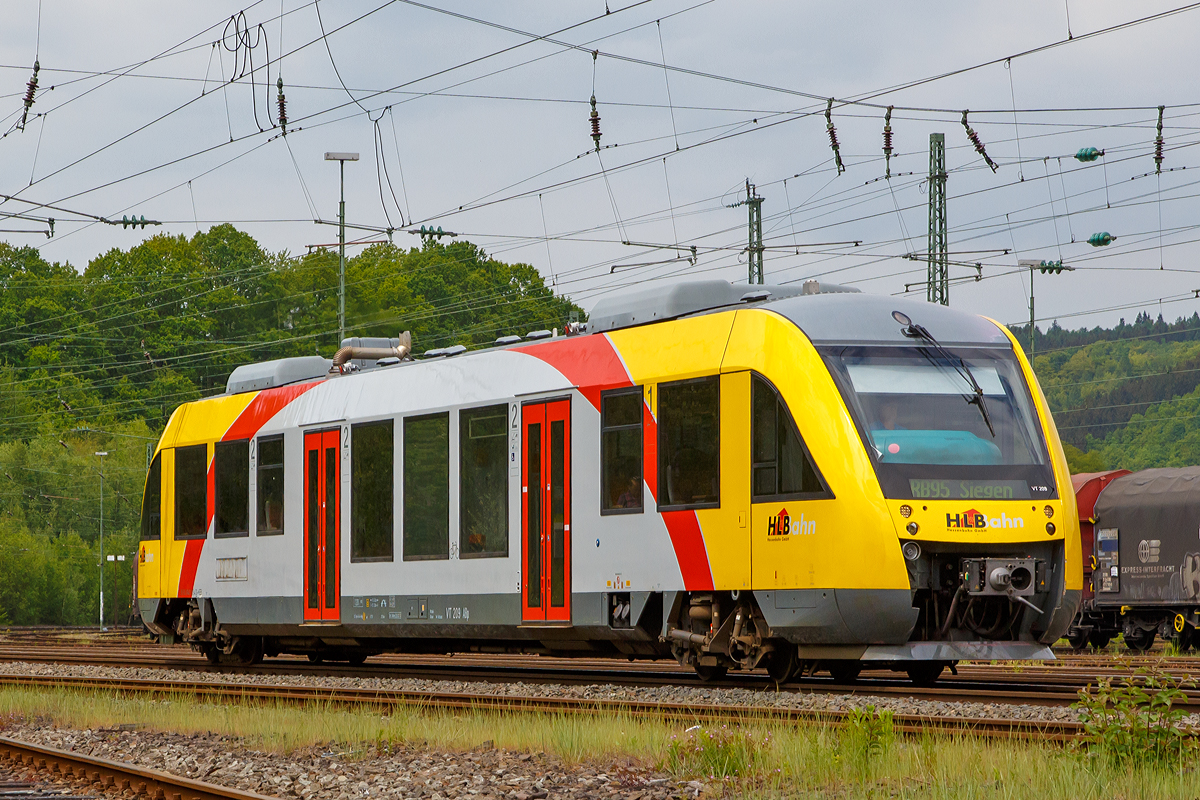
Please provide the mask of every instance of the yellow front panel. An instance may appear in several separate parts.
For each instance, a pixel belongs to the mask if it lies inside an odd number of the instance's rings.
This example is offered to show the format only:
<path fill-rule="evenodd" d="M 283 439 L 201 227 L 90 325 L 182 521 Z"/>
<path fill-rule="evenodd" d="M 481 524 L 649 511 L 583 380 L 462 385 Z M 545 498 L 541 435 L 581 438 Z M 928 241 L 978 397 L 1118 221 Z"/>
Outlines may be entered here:
<path fill-rule="evenodd" d="M 1077 506 L 1075 502 L 1068 463 L 1047 402 L 1034 373 L 1020 345 L 1006 327 L 992 320 L 1003 331 L 1010 341 L 1024 375 L 1030 387 L 1033 400 L 1046 439 L 1060 498 L 1058 509 L 1054 518 L 1060 535 L 1064 537 L 1065 553 L 1065 588 L 1069 591 L 1082 591 L 1082 550 Z"/>
<path fill-rule="evenodd" d="M 175 510 L 175 485 L 174 448 L 203 443 L 207 444 L 207 463 L 210 470 L 214 454 L 214 446 L 259 393 L 252 392 L 230 396 L 220 396 L 182 405 L 173 414 L 165 430 L 159 445 L 162 456 L 163 496 L 161 557 L 155 554 L 155 560 L 159 562 L 159 596 L 177 597 L 188 540 L 176 541 L 174 534 Z"/>
<path fill-rule="evenodd" d="M 209 398 L 190 405 L 189 413 L 183 416 L 175 433 L 174 446 L 182 446 L 204 442 L 215 442 L 220 440 L 246 408 L 257 396 L 257 391 L 242 394 Z"/>
<path fill-rule="evenodd" d="M 160 547 L 161 557 L 159 561 L 159 576 L 161 597 L 174 597 L 177 593 L 179 571 L 182 558 L 182 549 L 177 560 L 175 556 L 174 527 L 175 519 L 174 448 L 161 450 L 161 467 L 163 479 L 162 494 L 163 499 L 161 524 L 162 536 Z"/>
<path fill-rule="evenodd" d="M 772 312 L 758 309 L 737 311 L 721 369 L 726 372 L 752 369 L 768 378 L 778 389 L 791 412 L 816 464 L 837 499 L 755 504 L 752 510 L 752 582 L 755 589 L 795 588 L 909 589 L 909 582 L 897 538 L 897 532 L 869 460 L 840 395 L 821 358 L 805 335 L 791 322 Z M 788 535 L 771 533 L 771 520 L 787 509 Z M 743 424 L 749 427 L 748 410 Z"/>
<path fill-rule="evenodd" d="M 720 508 L 696 510 L 708 556 L 715 590 L 737 590 L 751 588 L 750 545 L 750 372 L 743 372 L 721 375 L 720 384 Z"/>
<path fill-rule="evenodd" d="M 1073 501 L 1064 504 L 1061 500 L 1038 501 L 1032 500 L 888 500 L 896 527 L 904 531 L 902 538 L 921 541 L 969 543 L 982 541 L 1000 543 L 1013 543 L 1061 540 L 1071 524 L 1071 516 L 1064 516 L 1064 507 L 1076 507 Z M 908 533 L 907 525 L 917 523 L 917 534 Z M 1048 534 L 1046 528 L 1048 522 L 1054 523 L 1055 533 Z M 900 510 L 904 505 L 910 509 L 910 516 L 904 517 Z M 1044 511 L 1049 506 L 1053 515 L 1048 517 Z M 1072 537 L 1078 542 L 1078 527 Z"/>
<path fill-rule="evenodd" d="M 722 358 L 736 312 L 724 312 L 692 318 L 665 322 L 650 326 L 614 331 L 608 335 L 619 353 L 635 384 L 657 383 L 713 375 L 720 371 Z"/>

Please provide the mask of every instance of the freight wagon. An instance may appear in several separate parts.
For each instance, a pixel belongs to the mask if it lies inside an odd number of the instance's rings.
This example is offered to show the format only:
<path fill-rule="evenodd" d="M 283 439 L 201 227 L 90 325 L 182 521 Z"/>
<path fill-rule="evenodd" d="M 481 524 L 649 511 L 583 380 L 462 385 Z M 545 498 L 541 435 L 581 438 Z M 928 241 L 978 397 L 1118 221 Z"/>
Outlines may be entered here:
<path fill-rule="evenodd" d="M 1133 473 L 1124 470 L 1075 477 L 1086 565 L 1084 602 L 1067 636 L 1074 647 L 1103 647 L 1119 633 L 1127 646 L 1135 651 L 1147 650 L 1157 636 L 1170 641 L 1182 652 L 1193 646 L 1195 629 L 1200 622 L 1200 467 L 1148 469 Z"/>

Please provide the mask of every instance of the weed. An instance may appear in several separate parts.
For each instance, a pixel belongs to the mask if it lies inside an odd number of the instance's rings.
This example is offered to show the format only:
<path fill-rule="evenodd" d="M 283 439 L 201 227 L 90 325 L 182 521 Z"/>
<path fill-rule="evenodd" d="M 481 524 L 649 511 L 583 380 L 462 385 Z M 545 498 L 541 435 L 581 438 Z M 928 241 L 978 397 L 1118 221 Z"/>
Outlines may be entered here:
<path fill-rule="evenodd" d="M 886 710 L 878 711 L 873 704 L 855 708 L 851 710 L 844 729 L 841 743 L 848 759 L 865 769 L 869 769 L 872 762 L 887 754 L 891 749 L 895 740 L 892 711 Z"/>
<path fill-rule="evenodd" d="M 770 733 L 757 737 L 741 727 L 734 726 L 706 727 L 698 725 L 686 730 L 682 736 L 672 736 L 667 750 L 667 764 L 672 773 L 688 775 L 701 775 L 718 779 L 747 777 L 754 766 L 756 752 L 767 749 L 770 745 Z"/>
<path fill-rule="evenodd" d="M 1115 685 L 1112 678 L 1102 678 L 1096 687 L 1090 685 L 1079 692 L 1080 700 L 1074 705 L 1084 723 L 1087 746 L 1119 766 L 1179 767 L 1198 750 L 1194 733 L 1183 726 L 1184 711 L 1174 705 L 1185 698 L 1183 687 L 1194 687 L 1196 682 L 1189 677 L 1178 678 L 1168 673 L 1159 665 L 1135 668 L 1132 674 Z"/>

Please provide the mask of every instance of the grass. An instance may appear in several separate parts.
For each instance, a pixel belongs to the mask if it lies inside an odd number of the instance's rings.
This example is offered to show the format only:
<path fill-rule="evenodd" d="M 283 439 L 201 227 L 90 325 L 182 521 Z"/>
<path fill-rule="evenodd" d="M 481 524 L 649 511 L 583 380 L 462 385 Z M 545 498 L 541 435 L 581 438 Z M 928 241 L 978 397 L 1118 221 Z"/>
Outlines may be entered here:
<path fill-rule="evenodd" d="M 540 714 L 458 713 L 398 708 L 386 714 L 327 706 L 214 704 L 182 696 L 163 701 L 103 692 L 10 688 L 0 690 L 0 714 L 49 720 L 61 726 L 81 729 L 133 724 L 152 730 L 198 733 L 212 732 L 240 737 L 251 747 L 283 754 L 311 746 L 329 746 L 350 758 L 363 757 L 385 745 L 402 743 L 445 750 L 470 750 L 485 742 L 514 751 L 552 753 L 573 764 L 632 758 L 675 774 L 681 780 L 704 779 L 715 792 L 735 797 L 894 798 L 952 800 L 1043 797 L 1146 799 L 1200 796 L 1200 776 L 1189 763 L 1167 769 L 1124 767 L 1075 749 L 1025 742 L 989 742 L 962 735 L 895 736 L 886 715 L 864 710 L 844 729 L 818 725 L 793 726 L 759 719 L 727 726 L 689 725 L 622 715 L 578 716 Z"/>

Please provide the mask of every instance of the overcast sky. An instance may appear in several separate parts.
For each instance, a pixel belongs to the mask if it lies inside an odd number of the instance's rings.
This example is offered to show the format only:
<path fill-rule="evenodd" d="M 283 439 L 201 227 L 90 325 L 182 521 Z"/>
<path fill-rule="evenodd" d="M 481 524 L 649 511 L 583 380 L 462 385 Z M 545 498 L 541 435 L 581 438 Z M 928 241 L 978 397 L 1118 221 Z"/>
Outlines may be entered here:
<path fill-rule="evenodd" d="M 953 284 L 951 305 L 1011 322 L 1028 318 L 1028 273 L 1016 273 L 1017 258 L 1062 259 L 1077 272 L 1037 278 L 1037 318 L 1071 327 L 1113 324 L 1147 309 L 1171 319 L 1200 309 L 1192 295 L 1200 236 L 1200 96 L 1196 88 L 1200 8 L 1091 37 L 1087 34 L 1182 6 L 1181 0 L 854 3 L 657 0 L 565 3 L 366 0 L 198 2 L 5 0 L 0 42 L 0 152 L 0 192 L 20 199 L 0 203 L 0 226 L 0 238 L 80 268 L 111 247 L 128 248 L 155 231 L 189 235 L 222 221 L 233 222 L 273 251 L 304 253 L 307 245 L 336 242 L 337 230 L 312 219 L 337 220 L 338 167 L 322 160 L 325 151 L 358 151 L 362 161 L 346 165 L 347 217 L 358 237 L 419 244 L 406 230 L 424 224 L 458 232 L 503 260 L 528 262 L 587 309 L 605 292 L 647 280 L 716 277 L 745 282 L 746 208 L 733 208 L 749 178 L 763 197 L 767 283 L 822 278 L 876 293 L 923 292 L 925 265 L 902 257 L 926 250 L 929 133 L 946 134 L 951 260 L 982 265 L 983 281 Z M 118 219 L 129 213 L 165 223 L 145 232 L 97 223 L 67 211 Z M 894 105 L 892 179 L 883 181 L 882 127 L 885 106 Z M 835 168 L 823 113 L 830 96 L 845 173 Z M 290 133 L 278 136 L 275 81 L 283 75 Z M 1165 105 L 1163 174 L 1155 175 L 1154 144 L 1159 104 Z M 34 55 L 41 65 L 36 102 L 19 130 Z M 966 138 L 961 109 L 999 168 L 994 174 Z M 601 152 L 595 153 L 588 120 L 593 84 L 601 120 Z M 699 248 L 695 266 L 675 250 L 622 245 L 623 241 Z M 1105 157 L 1085 165 L 1071 156 L 1085 146 L 1105 150 Z M 1104 249 L 1085 241 L 1102 230 L 1119 237 Z M 959 74 L 894 91 L 883 90 L 959 70 Z M 1067 39 L 1074 41 L 1004 62 L 1004 58 Z M 951 275 L 965 280 L 975 269 L 953 265 Z M 46 239 L 44 217 L 55 217 L 54 238 Z"/>

